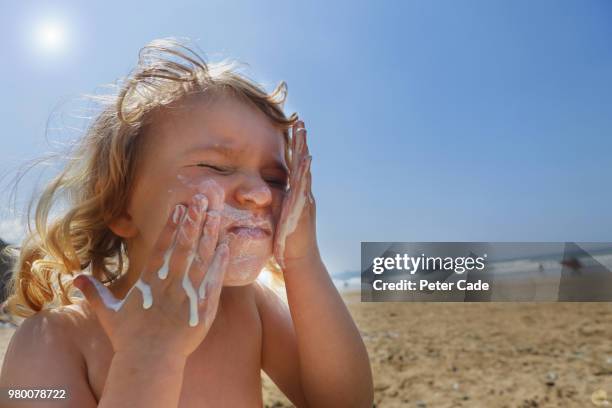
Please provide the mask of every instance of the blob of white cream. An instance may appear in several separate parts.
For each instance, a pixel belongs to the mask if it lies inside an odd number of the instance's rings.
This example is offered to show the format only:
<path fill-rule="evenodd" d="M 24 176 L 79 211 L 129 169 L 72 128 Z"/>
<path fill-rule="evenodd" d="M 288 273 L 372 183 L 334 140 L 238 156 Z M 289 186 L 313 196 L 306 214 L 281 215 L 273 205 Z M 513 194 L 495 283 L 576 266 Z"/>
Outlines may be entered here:
<path fill-rule="evenodd" d="M 243 286 L 253 283 L 257 278 L 272 254 L 273 237 L 255 239 L 242 235 L 229 232 L 228 229 L 235 225 L 258 225 L 265 222 L 271 227 L 271 220 L 256 217 L 251 210 L 237 208 L 225 202 L 221 211 L 221 222 L 219 230 L 219 241 L 227 240 L 230 253 L 229 260 L 223 283 L 224 286 Z M 222 189 L 214 179 L 198 177 L 188 177 L 184 175 L 178 175 L 177 178 L 182 184 L 205 194 L 214 188 Z M 263 192 L 254 192 L 258 195 Z"/>
<path fill-rule="evenodd" d="M 198 296 L 189 276 L 189 272 L 193 263 L 195 256 L 195 252 L 191 252 L 187 260 L 187 266 L 183 276 L 182 285 L 183 289 L 184 289 L 189 300 L 189 325 L 193 327 L 197 326 L 199 322 L 198 305 Z"/>
<path fill-rule="evenodd" d="M 96 279 L 88 275 L 84 275 L 91 281 L 104 304 L 107 308 L 116 312 L 119 311 L 134 289 L 138 289 L 141 293 L 143 300 L 143 309 L 149 309 L 153 303 L 153 299 L 151 289 L 149 285 L 140 279 L 138 279 L 132 288 L 131 287 L 124 299 L 116 299 L 108 289 L 108 288 Z"/>

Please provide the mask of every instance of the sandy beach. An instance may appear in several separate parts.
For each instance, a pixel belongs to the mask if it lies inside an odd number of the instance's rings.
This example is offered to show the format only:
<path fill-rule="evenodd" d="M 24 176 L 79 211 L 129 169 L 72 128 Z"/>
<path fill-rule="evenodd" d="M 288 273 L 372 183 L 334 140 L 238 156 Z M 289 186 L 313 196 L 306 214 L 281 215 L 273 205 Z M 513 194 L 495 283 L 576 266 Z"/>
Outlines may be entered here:
<path fill-rule="evenodd" d="M 593 393 L 607 392 L 608 400 L 612 394 L 612 303 L 361 303 L 359 293 L 343 296 L 362 334 L 369 353 L 374 376 L 376 407 L 573 407 L 596 407 L 591 401 Z M 269 382 L 264 382 L 266 407 L 292 407 Z"/>
<path fill-rule="evenodd" d="M 591 397 L 607 393 L 609 401 L 612 394 L 612 304 L 606 303 L 361 303 L 358 292 L 343 296 L 362 334 L 369 353 L 374 375 L 375 407 L 595 407 Z M 266 407 L 288 407 L 292 406 L 264 375 L 264 399 Z M 13 330 L 9 328 L 0 328 L 0 354 L 2 358 Z"/>

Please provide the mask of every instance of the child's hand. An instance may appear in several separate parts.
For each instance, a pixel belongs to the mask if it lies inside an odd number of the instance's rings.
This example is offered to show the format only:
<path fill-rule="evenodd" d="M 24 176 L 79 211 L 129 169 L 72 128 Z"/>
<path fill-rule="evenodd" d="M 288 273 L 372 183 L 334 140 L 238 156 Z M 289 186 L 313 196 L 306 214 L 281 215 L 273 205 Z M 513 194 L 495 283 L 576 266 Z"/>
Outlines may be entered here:
<path fill-rule="evenodd" d="M 312 158 L 309 154 L 306 137 L 306 132 L 303 121 L 297 121 L 292 130 L 292 136 L 290 149 L 291 155 L 289 174 L 289 190 L 284 200 L 279 221 L 275 233 L 274 255 L 280 266 L 284 269 L 296 262 L 319 256 L 316 238 L 316 226 L 315 219 L 316 213 L 315 202 L 311 192 L 311 179 L 310 166 Z"/>
<path fill-rule="evenodd" d="M 208 196 L 200 193 L 194 195 L 188 207 L 181 204 L 175 206 L 159 236 L 152 254 L 139 279 L 122 301 L 117 300 L 107 288 L 91 276 L 79 275 L 73 282 L 82 291 L 99 319 L 113 346 L 115 352 L 136 353 L 173 353 L 185 357 L 195 350 L 205 337 L 215 317 L 225 271 L 228 263 L 229 249 L 226 242 L 217 245 L 223 197 L 223 191 L 212 190 Z"/>

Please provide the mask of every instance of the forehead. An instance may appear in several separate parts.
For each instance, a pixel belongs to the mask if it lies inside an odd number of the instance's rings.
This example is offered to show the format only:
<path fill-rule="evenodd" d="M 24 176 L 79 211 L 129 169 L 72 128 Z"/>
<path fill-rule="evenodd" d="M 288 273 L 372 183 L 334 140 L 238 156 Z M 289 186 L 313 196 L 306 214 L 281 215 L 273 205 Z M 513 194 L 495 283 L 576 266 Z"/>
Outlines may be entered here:
<path fill-rule="evenodd" d="M 219 94 L 220 95 L 193 96 L 164 108 L 154 114 L 149 128 L 151 149 L 155 151 L 161 149 L 178 154 L 196 147 L 211 146 L 228 148 L 238 153 L 245 152 L 255 155 L 273 155 L 284 161 L 285 142 L 282 130 L 267 116 L 254 106 L 231 95 Z"/>

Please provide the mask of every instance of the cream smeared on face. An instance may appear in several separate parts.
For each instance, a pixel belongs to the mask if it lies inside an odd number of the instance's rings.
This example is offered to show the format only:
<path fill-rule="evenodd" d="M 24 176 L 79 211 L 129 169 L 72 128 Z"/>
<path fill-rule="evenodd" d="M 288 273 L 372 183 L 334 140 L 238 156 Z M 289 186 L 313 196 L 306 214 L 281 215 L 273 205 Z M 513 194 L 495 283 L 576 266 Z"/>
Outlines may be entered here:
<path fill-rule="evenodd" d="M 238 286 L 247 285 L 254 282 L 272 254 L 273 244 L 273 226 L 270 217 L 258 216 L 249 210 L 237 208 L 224 201 L 221 213 L 221 223 L 219 231 L 219 242 L 226 240 L 229 247 L 229 262 L 223 284 L 225 286 Z M 222 190 L 219 185 L 213 178 L 194 178 L 178 174 L 177 178 L 183 185 L 209 195 L 212 189 Z M 261 194 L 269 194 L 262 190 Z M 256 190 L 249 194 L 257 194 Z"/>

